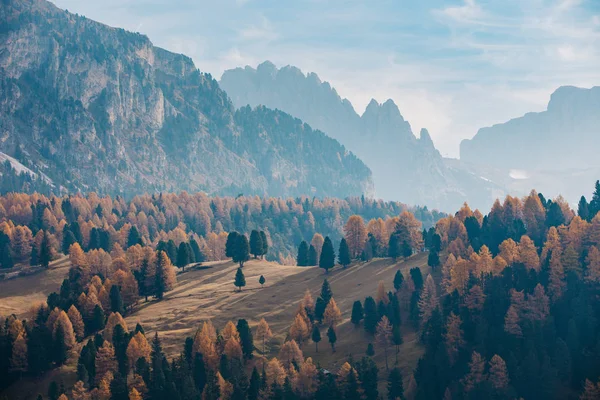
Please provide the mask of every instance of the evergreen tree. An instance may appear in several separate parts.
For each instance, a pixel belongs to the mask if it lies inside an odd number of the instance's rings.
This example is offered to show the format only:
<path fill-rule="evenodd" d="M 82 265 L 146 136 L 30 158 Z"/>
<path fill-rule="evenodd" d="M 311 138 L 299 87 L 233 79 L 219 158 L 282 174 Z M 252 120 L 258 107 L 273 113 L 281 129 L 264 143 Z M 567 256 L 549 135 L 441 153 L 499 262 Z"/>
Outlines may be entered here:
<path fill-rule="evenodd" d="M 589 220 L 593 219 L 600 210 L 600 181 L 596 181 L 595 185 L 595 189 L 591 200 L 588 207 L 589 211 Z"/>
<path fill-rule="evenodd" d="M 590 221 L 591 220 L 589 207 L 586 199 L 585 196 L 581 196 L 580 201 L 579 199 L 577 214 L 580 218 L 586 221 Z"/>
<path fill-rule="evenodd" d="M 173 240 L 169 240 L 166 244 L 166 253 L 171 263 L 173 263 L 177 261 L 177 257 L 178 249 Z"/>
<path fill-rule="evenodd" d="M 266 281 L 266 280 L 262 274 L 259 279 L 259 283 L 261 286 L 262 287 Z"/>
<path fill-rule="evenodd" d="M 231 231 L 228 235 L 225 248 L 225 252 L 226 256 L 230 258 L 234 258 L 236 253 L 237 253 L 237 246 L 239 233 L 235 231 Z"/>
<path fill-rule="evenodd" d="M 51 259 L 51 249 L 47 232 L 45 230 L 40 246 L 38 260 L 41 266 L 48 269 Z"/>
<path fill-rule="evenodd" d="M 136 226 L 132 226 L 129 231 L 128 236 L 127 244 L 127 248 L 131 247 L 138 244 L 143 245 L 142 239 Z"/>
<path fill-rule="evenodd" d="M 120 287 L 117 285 L 112 285 L 110 291 L 110 297 L 111 311 L 116 313 L 117 312 L 123 315 L 124 313 L 123 301 L 122 299 Z"/>
<path fill-rule="evenodd" d="M 368 343 L 367 349 L 365 353 L 366 353 L 367 356 L 371 357 L 375 355 L 374 347 L 372 343 Z"/>
<path fill-rule="evenodd" d="M 35 266 L 39 264 L 39 254 L 38 249 L 36 249 L 35 245 L 33 245 L 31 250 L 30 257 L 30 266 Z"/>
<path fill-rule="evenodd" d="M 194 358 L 193 371 L 192 371 L 194 383 L 196 388 L 199 393 L 202 393 L 206 384 L 207 379 L 206 372 L 206 368 L 203 357 L 202 353 L 196 352 Z"/>
<path fill-rule="evenodd" d="M 181 242 L 178 249 L 177 253 L 176 264 L 177 267 L 182 269 L 182 271 L 185 271 L 185 266 L 189 264 L 191 261 L 191 257 L 190 250 L 188 243 L 182 242 Z"/>
<path fill-rule="evenodd" d="M 77 241 L 73 233 L 69 228 L 67 224 L 63 229 L 63 238 L 61 247 L 62 253 L 66 255 L 69 253 L 69 249 L 71 245 L 75 244 Z"/>
<path fill-rule="evenodd" d="M 404 258 L 408 258 L 409 257 L 413 254 L 413 250 L 411 245 L 408 240 L 404 240 L 403 242 L 402 240 L 401 249 L 402 255 Z"/>
<path fill-rule="evenodd" d="M 319 261 L 319 267 L 325 269 L 327 275 L 330 268 L 333 268 L 335 264 L 335 254 L 332 242 L 327 235 L 324 241 Z"/>
<path fill-rule="evenodd" d="M 317 325 L 313 325 L 313 331 L 312 329 L 311 340 L 315 343 L 315 347 L 317 354 L 318 352 L 318 344 L 321 340 L 320 330 Z"/>
<path fill-rule="evenodd" d="M 318 258 L 316 249 L 312 243 L 309 247 L 308 254 L 308 266 L 314 266 L 318 265 Z"/>
<path fill-rule="evenodd" d="M 404 399 L 404 395 L 403 380 L 400 368 L 396 367 L 391 370 L 389 374 L 387 383 L 388 397 L 389 400 Z"/>
<path fill-rule="evenodd" d="M 167 385 L 163 363 L 164 355 L 162 351 L 162 346 L 157 332 L 156 332 L 151 345 L 151 370 L 149 386 L 149 394 L 152 399 L 158 399 L 167 398 L 166 394 L 167 392 Z"/>
<path fill-rule="evenodd" d="M 419 291 L 422 289 L 424 282 L 423 277 L 421 271 L 419 267 L 415 267 L 410 269 L 410 275 L 415 287 L 415 291 Z"/>
<path fill-rule="evenodd" d="M 246 286 L 246 284 L 245 277 L 241 268 L 238 268 L 235 276 L 234 285 L 239 288 L 238 289 L 240 292 L 242 289 L 242 287 Z"/>
<path fill-rule="evenodd" d="M 205 261 L 205 259 L 204 255 L 201 250 L 198 243 L 195 239 L 190 239 L 189 244 L 191 249 L 194 256 L 194 262 L 200 263 Z"/>
<path fill-rule="evenodd" d="M 261 237 L 260 233 L 256 230 L 252 230 L 251 233 L 249 246 L 250 244 L 250 253 L 254 256 L 255 260 L 258 256 L 262 255 L 263 249 L 262 237 Z"/>
<path fill-rule="evenodd" d="M 300 244 L 298 248 L 298 252 L 296 262 L 297 260 L 297 266 L 308 266 L 309 264 L 308 254 L 309 250 L 308 244 L 307 242 L 303 240 Z"/>
<path fill-rule="evenodd" d="M 233 261 L 239 263 L 241 269 L 244 265 L 245 261 L 249 260 L 250 256 L 250 250 L 248 240 L 245 235 L 240 234 L 236 236 L 236 245 L 233 257 Z"/>
<path fill-rule="evenodd" d="M 320 297 L 326 305 L 329 304 L 329 303 L 333 296 L 333 291 L 332 293 L 331 287 L 327 279 L 324 279 L 321 289 Z"/>
<path fill-rule="evenodd" d="M 101 306 L 100 305 L 96 305 L 93 310 L 92 314 L 92 318 L 91 325 L 89 328 L 90 333 L 91 332 L 96 332 L 103 329 L 105 325 L 105 314 Z"/>
<path fill-rule="evenodd" d="M 430 250 L 428 256 L 428 266 L 430 266 L 434 271 L 440 264 L 440 260 L 439 255 L 437 251 Z"/>
<path fill-rule="evenodd" d="M 345 238 L 342 238 L 340 242 L 338 258 L 339 264 L 343 266 L 343 268 L 345 268 L 351 263 L 351 259 L 350 252 L 347 242 Z"/>
<path fill-rule="evenodd" d="M 257 369 L 254 366 L 251 376 L 249 384 L 247 396 L 248 396 L 248 400 L 258 400 L 261 383 L 261 379 Z"/>
<path fill-rule="evenodd" d="M 395 261 L 402 253 L 401 244 L 399 235 L 395 234 L 392 234 L 389 239 L 388 246 L 388 256 L 394 260 Z"/>
<path fill-rule="evenodd" d="M 248 322 L 244 319 L 239 319 L 236 326 L 239 334 L 240 339 L 240 343 L 245 358 L 248 359 L 252 358 L 252 355 L 254 347 L 253 340 L 253 336 L 248 324 Z"/>
<path fill-rule="evenodd" d="M 11 242 L 7 241 L 0 248 L 0 267 L 4 269 L 8 269 L 13 267 L 14 265 L 13 259 L 11 253 L 10 247 L 10 243 Z"/>
<path fill-rule="evenodd" d="M 260 231 L 261 240 L 262 248 L 261 255 L 264 259 L 264 257 L 268 252 L 269 246 L 267 237 L 265 232 L 264 231 Z"/>
<path fill-rule="evenodd" d="M 118 372 L 111 381 L 110 386 L 111 400 L 129 400 L 128 388 L 126 379 Z"/>
<path fill-rule="evenodd" d="M 333 352 L 335 352 L 335 344 L 337 340 L 337 336 L 335 330 L 336 329 L 332 326 L 330 326 L 327 331 L 327 336 Z"/>
<path fill-rule="evenodd" d="M 404 277 L 400 270 L 396 271 L 393 282 L 393 285 L 396 292 L 398 292 L 401 288 L 404 281 Z"/>
<path fill-rule="evenodd" d="M 361 302 L 357 300 L 353 304 L 353 306 L 351 316 L 351 321 L 357 328 L 360 323 L 360 321 L 364 318 L 364 314 L 362 304 Z"/>
<path fill-rule="evenodd" d="M 364 306 L 364 327 L 365 331 L 371 334 L 375 334 L 376 330 L 377 323 L 379 322 L 379 316 L 376 303 L 373 298 L 369 296 L 365 299 Z"/>

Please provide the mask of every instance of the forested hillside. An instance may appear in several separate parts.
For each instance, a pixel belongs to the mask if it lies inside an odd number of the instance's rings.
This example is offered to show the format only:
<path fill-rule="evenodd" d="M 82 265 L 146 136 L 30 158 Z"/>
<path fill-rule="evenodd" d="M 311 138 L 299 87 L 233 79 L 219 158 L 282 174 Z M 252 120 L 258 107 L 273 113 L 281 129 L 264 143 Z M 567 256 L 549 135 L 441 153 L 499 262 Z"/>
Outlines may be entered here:
<path fill-rule="evenodd" d="M 104 194 L 118 194 L 128 197 L 145 192 L 189 190 L 225 195 L 250 194 L 278 196 L 297 196 L 305 194 L 342 197 L 374 194 L 370 170 L 336 141 L 281 112 L 259 109 L 236 112 L 227 95 L 210 75 L 201 73 L 188 57 L 155 47 L 146 36 L 110 27 L 60 9 L 45 0 L 8 0 L 0 9 L 0 150 L 0 158 L 7 154 L 37 175 L 44 174 L 52 191 L 57 194 L 95 191 Z M 26 177 L 15 178 L 10 173 L 2 175 L 2 190 L 27 191 L 49 189 L 37 183 L 29 184 Z M 298 158 L 312 161 L 299 162 Z"/>
<path fill-rule="evenodd" d="M 62 198 L 20 195 L 2 196 L 2 263 L 18 261 L 46 266 L 61 251 L 69 253 L 70 271 L 62 286 L 41 305 L 36 305 L 25 321 L 9 315 L 2 324 L 0 346 L 4 385 L 21 375 L 36 376 L 61 365 L 77 365 L 77 384 L 62 389 L 57 380 L 49 386 L 49 397 L 56 399 L 63 392 L 67 398 L 146 398 L 263 399 L 376 399 L 381 395 L 391 399 L 515 399 L 596 399 L 600 392 L 600 296 L 600 181 L 590 202 L 582 196 L 575 213 L 561 197 L 550 200 L 534 191 L 522 199 L 511 197 L 496 202 L 487 216 L 465 204 L 456 214 L 423 224 L 399 205 L 361 200 L 261 200 L 257 198 L 210 198 L 186 195 L 137 196 L 129 203 L 95 196 Z M 181 356 L 169 360 L 162 348 L 160 332 L 146 338 L 143 325 L 129 328 L 122 318 L 169 299 L 169 291 L 181 291 L 173 264 L 184 274 L 188 266 L 205 258 L 232 259 L 236 267 L 228 267 L 231 293 L 241 293 L 249 283 L 245 275 L 250 257 L 260 258 L 272 251 L 274 236 L 297 242 L 296 264 L 322 267 L 324 282 L 316 300 L 307 291 L 281 340 L 271 345 L 268 358 L 263 346 L 271 339 L 270 323 L 281 325 L 280 317 L 270 321 L 240 317 L 219 330 L 208 320 L 180 345 Z M 379 289 L 341 311 L 328 280 L 351 279 L 353 273 L 374 266 L 382 268 L 372 274 Z M 349 341 L 353 344 L 345 362 L 331 371 L 318 364 L 323 351 L 335 352 L 339 340 Z M 419 338 L 415 346 L 423 357 L 408 369 L 399 367 L 406 338 Z M 271 289 L 261 274 L 253 290 L 286 290 L 286 283 L 303 281 L 284 277 Z M 422 259 L 426 248 L 428 264 L 406 269 L 396 260 Z M 317 351 L 305 359 L 310 341 Z M 372 262 L 373 257 L 389 258 L 391 262 Z M 234 312 L 241 306 L 234 300 L 228 309 Z M 203 232 L 189 232 L 183 223 Z M 337 225 L 337 237 L 327 234 Z M 386 212 L 400 215 L 381 219 Z M 416 209 L 421 219 L 429 213 Z M 389 281 L 379 280 L 385 271 Z M 195 276 L 206 275 L 196 268 Z"/>

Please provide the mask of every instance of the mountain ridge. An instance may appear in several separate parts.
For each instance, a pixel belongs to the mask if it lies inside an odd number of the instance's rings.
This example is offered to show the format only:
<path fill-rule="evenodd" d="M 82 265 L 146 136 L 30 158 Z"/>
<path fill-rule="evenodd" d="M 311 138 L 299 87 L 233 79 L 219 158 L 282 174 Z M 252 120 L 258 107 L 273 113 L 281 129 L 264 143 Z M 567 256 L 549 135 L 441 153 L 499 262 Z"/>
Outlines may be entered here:
<path fill-rule="evenodd" d="M 477 176 L 455 164 L 449 165 L 435 147 L 429 133 L 425 130 L 422 138 L 415 136 L 410 125 L 391 98 L 382 103 L 372 99 L 361 116 L 357 113 L 349 100 L 343 99 L 329 83 L 322 81 L 313 71 L 305 75 L 298 67 L 286 66 L 279 69 L 270 61 L 265 61 L 254 68 L 247 66 L 224 71 L 219 83 L 229 94 L 236 107 L 263 105 L 285 111 L 303 120 L 338 140 L 360 157 L 373 171 L 376 193 L 380 197 L 447 210 L 458 208 L 468 199 L 475 206 L 488 207 L 493 201 L 493 196 L 504 193 L 501 187 Z"/>
<path fill-rule="evenodd" d="M 333 139 L 281 111 L 267 111 L 260 108 L 238 111 L 210 74 L 201 73 L 189 57 L 155 47 L 147 36 L 111 27 L 62 10 L 43 0 L 8 0 L 0 12 L 0 113 L 9 117 L 0 122 L 0 151 L 10 155 L 23 154 L 19 161 L 31 169 L 48 175 L 61 191 L 97 191 L 107 193 L 124 194 L 142 191 L 184 190 L 233 195 L 240 193 L 280 196 L 312 195 L 344 197 L 363 194 L 371 197 L 373 191 L 370 171 L 357 157 Z M 292 160 L 299 155 L 309 158 L 308 150 L 312 159 L 300 165 Z"/>
<path fill-rule="evenodd" d="M 600 167 L 600 163 L 594 153 L 593 146 L 581 146 L 581 143 L 597 143 L 597 135 L 600 131 L 600 87 L 596 86 L 588 89 L 571 86 L 561 86 L 552 93 L 545 111 L 527 113 L 520 117 L 488 127 L 481 128 L 473 138 L 462 140 L 460 147 L 461 160 L 478 164 L 485 164 L 501 168 L 523 169 L 538 171 L 542 170 L 577 169 L 593 167 Z"/>

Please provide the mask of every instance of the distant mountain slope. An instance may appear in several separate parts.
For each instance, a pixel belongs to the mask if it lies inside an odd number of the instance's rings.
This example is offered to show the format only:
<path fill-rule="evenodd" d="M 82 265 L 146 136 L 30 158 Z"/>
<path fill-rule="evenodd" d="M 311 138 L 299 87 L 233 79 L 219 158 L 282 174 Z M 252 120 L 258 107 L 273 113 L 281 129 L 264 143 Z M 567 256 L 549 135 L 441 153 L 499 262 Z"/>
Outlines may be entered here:
<path fill-rule="evenodd" d="M 296 67 L 289 66 L 278 69 L 268 61 L 255 68 L 247 67 L 225 71 L 220 81 L 221 87 L 227 91 L 236 107 L 263 105 L 279 109 L 298 117 L 336 139 L 358 155 L 373 171 L 376 193 L 379 197 L 448 210 L 458 209 L 466 199 L 476 206 L 487 207 L 492 203 L 494 196 L 504 194 L 502 188 L 462 168 L 460 163 L 448 164 L 435 148 L 427 131 L 423 130 L 418 139 L 413 133 L 409 124 L 391 99 L 381 104 L 374 100 L 370 102 L 362 116 L 357 114 L 349 101 L 341 98 L 327 82 L 322 82 L 314 72 L 306 75 Z"/>
<path fill-rule="evenodd" d="M 473 163 L 490 165 L 500 168 L 539 170 L 583 169 L 593 167 L 600 167 L 600 160 L 597 156 L 597 146 L 600 142 L 600 86 L 589 89 L 583 89 L 565 85 L 556 90 L 552 95 L 546 111 L 538 113 L 530 113 L 502 124 L 480 129 L 473 139 L 462 141 L 460 152 L 461 160 Z"/>
<path fill-rule="evenodd" d="M 188 57 L 157 48 L 144 36 L 109 27 L 59 9 L 44 0 L 4 0 L 0 11 L 0 151 L 12 156 L 34 172 L 42 172 L 57 186 L 69 191 L 93 191 L 121 194 L 160 190 L 202 190 L 216 194 L 268 194 L 272 196 L 294 196 L 304 194 L 328 196 L 372 195 L 373 187 L 370 170 L 336 141 L 282 112 L 261 108 L 236 111 L 227 95 L 210 75 L 200 73 Z"/>

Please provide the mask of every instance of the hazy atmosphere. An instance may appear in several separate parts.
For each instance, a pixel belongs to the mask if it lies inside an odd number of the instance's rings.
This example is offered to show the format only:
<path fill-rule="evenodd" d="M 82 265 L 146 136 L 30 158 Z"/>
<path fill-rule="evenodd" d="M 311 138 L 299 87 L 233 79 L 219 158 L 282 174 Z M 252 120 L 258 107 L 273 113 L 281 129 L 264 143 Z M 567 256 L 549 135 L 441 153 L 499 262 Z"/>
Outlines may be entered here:
<path fill-rule="evenodd" d="M 362 113 L 371 97 L 381 102 L 391 97 L 416 132 L 427 127 L 436 146 L 444 156 L 458 157 L 459 140 L 473 137 L 478 129 L 545 108 L 551 93 L 560 85 L 591 87 L 600 80 L 600 2 L 594 0 L 420 1 L 329 1 L 225 0 L 221 1 L 161 0 L 56 0 L 57 6 L 107 24 L 148 35 L 155 45 L 190 56 L 201 71 L 210 72 L 218 80 L 224 70 L 270 60 L 278 66 L 294 65 L 306 72 L 316 72 L 322 80 L 328 81 Z"/>

